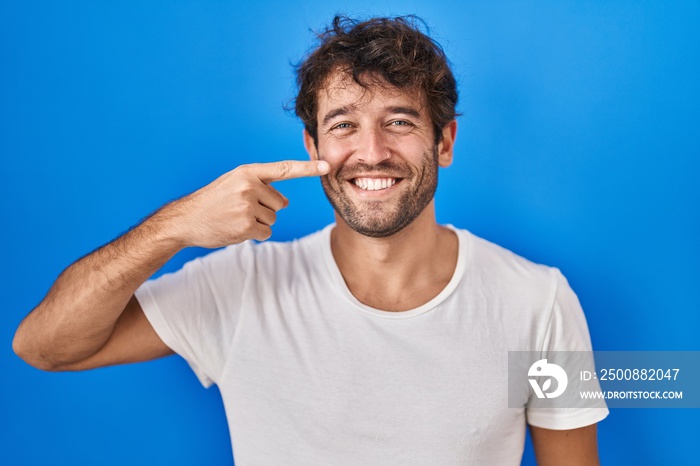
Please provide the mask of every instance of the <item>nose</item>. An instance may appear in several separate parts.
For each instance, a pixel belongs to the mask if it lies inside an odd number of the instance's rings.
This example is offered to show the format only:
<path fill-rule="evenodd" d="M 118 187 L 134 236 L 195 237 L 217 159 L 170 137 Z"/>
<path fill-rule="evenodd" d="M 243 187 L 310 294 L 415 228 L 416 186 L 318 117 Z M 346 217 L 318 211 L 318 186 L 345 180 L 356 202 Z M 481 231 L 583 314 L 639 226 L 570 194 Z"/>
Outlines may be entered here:
<path fill-rule="evenodd" d="M 391 157 L 391 152 L 388 146 L 386 138 L 380 129 L 372 128 L 361 132 L 356 153 L 356 161 L 371 165 L 375 165 Z"/>

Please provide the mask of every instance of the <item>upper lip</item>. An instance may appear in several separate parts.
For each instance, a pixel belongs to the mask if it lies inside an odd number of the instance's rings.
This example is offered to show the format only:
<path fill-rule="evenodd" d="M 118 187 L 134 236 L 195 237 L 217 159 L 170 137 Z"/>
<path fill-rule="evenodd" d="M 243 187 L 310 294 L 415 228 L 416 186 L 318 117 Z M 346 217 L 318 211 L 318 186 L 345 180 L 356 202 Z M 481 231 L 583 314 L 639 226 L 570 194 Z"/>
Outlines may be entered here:
<path fill-rule="evenodd" d="M 405 178 L 402 176 L 398 176 L 394 174 L 385 174 L 371 173 L 366 174 L 354 174 L 346 177 L 347 180 L 351 180 L 359 178 L 368 178 L 375 179 L 392 178 L 396 179 Z"/>

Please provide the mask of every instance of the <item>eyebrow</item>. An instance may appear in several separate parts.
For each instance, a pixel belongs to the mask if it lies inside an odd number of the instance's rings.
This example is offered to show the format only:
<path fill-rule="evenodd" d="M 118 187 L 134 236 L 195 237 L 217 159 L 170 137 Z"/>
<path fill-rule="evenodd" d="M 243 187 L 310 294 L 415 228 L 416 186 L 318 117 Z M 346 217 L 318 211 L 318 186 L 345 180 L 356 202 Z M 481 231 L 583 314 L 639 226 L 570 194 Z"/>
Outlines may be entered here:
<path fill-rule="evenodd" d="M 326 126 L 325 125 L 335 117 L 345 115 L 351 112 L 351 107 L 347 106 L 343 106 L 332 110 L 327 113 L 323 119 L 322 125 Z"/>
<path fill-rule="evenodd" d="M 322 124 L 324 126 L 333 119 L 339 116 L 346 115 L 350 113 L 354 110 L 354 107 L 348 106 L 344 106 L 342 107 L 336 108 L 328 112 L 323 119 Z M 403 114 L 417 118 L 421 118 L 420 112 L 414 108 L 401 106 L 394 106 L 386 108 L 389 113 L 396 114 Z"/>
<path fill-rule="evenodd" d="M 421 116 L 419 111 L 413 108 L 409 107 L 397 106 L 387 108 L 388 112 L 394 114 L 403 114 L 417 118 L 420 118 Z"/>

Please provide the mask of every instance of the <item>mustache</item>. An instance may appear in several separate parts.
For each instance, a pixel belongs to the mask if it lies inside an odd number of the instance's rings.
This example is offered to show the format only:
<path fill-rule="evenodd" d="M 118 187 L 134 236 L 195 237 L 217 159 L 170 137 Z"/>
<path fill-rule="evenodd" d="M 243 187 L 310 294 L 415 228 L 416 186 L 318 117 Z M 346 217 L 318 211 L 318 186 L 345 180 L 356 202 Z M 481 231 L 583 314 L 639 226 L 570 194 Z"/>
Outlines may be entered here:
<path fill-rule="evenodd" d="M 407 166 L 387 160 L 385 160 L 373 165 L 360 162 L 346 166 L 341 166 L 334 176 L 339 179 L 351 179 L 356 177 L 360 174 L 366 175 L 375 173 L 396 178 L 409 178 L 412 174 L 411 170 Z"/>

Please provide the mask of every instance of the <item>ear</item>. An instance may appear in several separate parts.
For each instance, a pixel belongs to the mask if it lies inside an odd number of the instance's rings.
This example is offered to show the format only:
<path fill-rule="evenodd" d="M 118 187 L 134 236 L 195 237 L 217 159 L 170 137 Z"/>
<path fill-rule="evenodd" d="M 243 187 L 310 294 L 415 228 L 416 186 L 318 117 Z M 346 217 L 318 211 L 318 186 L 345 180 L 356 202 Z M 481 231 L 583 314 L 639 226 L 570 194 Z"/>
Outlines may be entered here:
<path fill-rule="evenodd" d="M 315 142 L 311 136 L 305 128 L 303 131 L 303 139 L 306 150 L 309 155 L 311 160 L 318 160 L 318 155 Z"/>
<path fill-rule="evenodd" d="M 442 129 L 442 139 L 438 144 L 438 163 L 440 167 L 447 167 L 452 164 L 453 156 L 453 150 L 457 129 L 457 123 L 454 119 Z"/>

